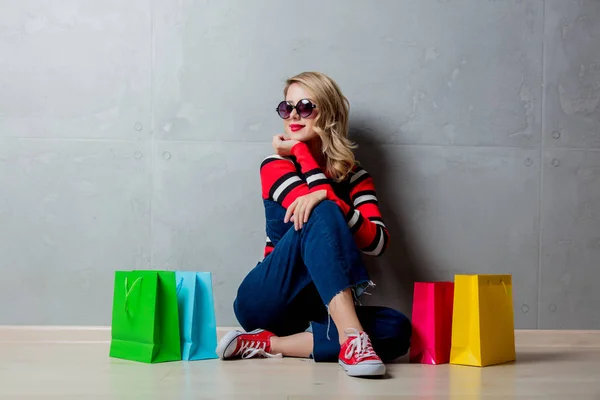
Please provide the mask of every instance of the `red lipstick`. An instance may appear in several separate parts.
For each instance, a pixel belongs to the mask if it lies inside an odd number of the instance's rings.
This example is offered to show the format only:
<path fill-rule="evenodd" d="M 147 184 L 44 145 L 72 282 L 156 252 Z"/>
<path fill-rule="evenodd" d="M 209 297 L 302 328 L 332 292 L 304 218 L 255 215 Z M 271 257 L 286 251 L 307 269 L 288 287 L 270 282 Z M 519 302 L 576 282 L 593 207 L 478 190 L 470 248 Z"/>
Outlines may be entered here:
<path fill-rule="evenodd" d="M 292 132 L 296 132 L 304 128 L 304 125 L 296 124 L 292 124 L 291 123 L 290 128 L 292 131 Z"/>

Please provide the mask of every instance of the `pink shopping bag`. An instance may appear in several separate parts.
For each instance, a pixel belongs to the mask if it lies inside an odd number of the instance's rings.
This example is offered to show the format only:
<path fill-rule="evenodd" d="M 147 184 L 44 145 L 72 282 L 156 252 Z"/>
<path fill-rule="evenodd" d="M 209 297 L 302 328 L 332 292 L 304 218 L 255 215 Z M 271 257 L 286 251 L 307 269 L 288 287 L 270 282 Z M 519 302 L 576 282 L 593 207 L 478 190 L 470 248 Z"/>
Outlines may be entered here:
<path fill-rule="evenodd" d="M 414 288 L 412 319 L 412 325 L 413 329 L 409 359 L 411 363 L 434 364 L 432 365 L 449 363 L 451 346 L 454 282 L 416 282 Z"/>

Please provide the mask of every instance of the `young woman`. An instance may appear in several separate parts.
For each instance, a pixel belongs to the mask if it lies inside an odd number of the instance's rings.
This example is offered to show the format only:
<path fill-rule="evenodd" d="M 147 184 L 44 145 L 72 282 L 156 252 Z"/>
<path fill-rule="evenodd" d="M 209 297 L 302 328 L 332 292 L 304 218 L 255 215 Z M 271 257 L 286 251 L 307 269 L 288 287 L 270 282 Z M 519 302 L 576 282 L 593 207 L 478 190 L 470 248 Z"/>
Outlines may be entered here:
<path fill-rule="evenodd" d="M 388 245 L 389 236 L 380 212 L 372 178 L 355 160 L 348 134 L 348 102 L 334 81 L 321 73 L 306 72 L 289 79 L 284 90 L 285 100 L 278 105 L 277 112 L 283 120 L 286 134 L 273 137 L 274 154 L 263 161 L 260 170 L 265 211 L 267 240 L 263 261 L 258 263 L 241 284 L 233 307 L 241 326 L 249 333 L 230 331 L 220 342 L 217 351 L 222 359 L 287 356 L 296 357 L 312 357 L 316 361 L 337 361 L 352 376 L 374 376 L 386 374 L 384 362 L 395 359 L 408 351 L 411 332 L 410 322 L 404 315 L 390 308 L 357 306 L 359 296 L 372 284 L 362 260 L 362 254 L 377 256 L 383 254 Z"/>

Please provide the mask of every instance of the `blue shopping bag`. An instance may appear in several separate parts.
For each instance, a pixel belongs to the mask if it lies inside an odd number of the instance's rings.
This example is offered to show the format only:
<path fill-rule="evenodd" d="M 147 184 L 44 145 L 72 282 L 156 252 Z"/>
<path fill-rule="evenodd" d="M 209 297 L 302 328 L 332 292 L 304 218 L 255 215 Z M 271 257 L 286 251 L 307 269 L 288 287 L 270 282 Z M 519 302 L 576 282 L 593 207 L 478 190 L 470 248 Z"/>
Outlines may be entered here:
<path fill-rule="evenodd" d="M 216 320 L 215 316 L 211 272 L 197 272 L 175 271 L 177 286 L 177 297 L 178 303 L 182 359 L 187 361 L 218 358 L 216 353 L 217 341 Z"/>

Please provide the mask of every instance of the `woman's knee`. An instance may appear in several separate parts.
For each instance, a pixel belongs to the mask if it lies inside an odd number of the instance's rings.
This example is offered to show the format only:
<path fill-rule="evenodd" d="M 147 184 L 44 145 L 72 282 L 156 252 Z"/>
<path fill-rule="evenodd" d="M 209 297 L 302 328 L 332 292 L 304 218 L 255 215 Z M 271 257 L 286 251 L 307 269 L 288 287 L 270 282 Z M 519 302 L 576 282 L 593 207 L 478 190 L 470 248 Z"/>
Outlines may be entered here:
<path fill-rule="evenodd" d="M 281 313 L 280 306 L 276 299 L 265 301 L 258 299 L 255 295 L 242 293 L 238 292 L 238 295 L 234 301 L 233 305 L 234 313 L 239 323 L 244 330 L 249 331 L 257 329 L 266 329 L 270 328 Z"/>
<path fill-rule="evenodd" d="M 339 216 L 343 217 L 343 216 L 339 207 L 336 203 L 330 200 L 324 200 L 315 206 L 311 214 L 323 214 L 328 215 Z"/>
<path fill-rule="evenodd" d="M 235 315 L 241 327 L 246 331 L 250 331 L 261 328 L 264 329 L 265 327 L 263 324 L 265 323 L 264 319 L 265 313 L 262 313 L 254 307 L 252 307 L 252 304 L 237 297 L 234 302 L 233 306 Z"/>
<path fill-rule="evenodd" d="M 315 206 L 315 207 L 311 212 L 308 223 L 316 223 L 320 226 L 324 224 L 327 227 L 333 229 L 339 229 L 343 228 L 347 229 L 347 222 L 340 208 L 335 202 L 328 200 L 324 200 Z"/>

